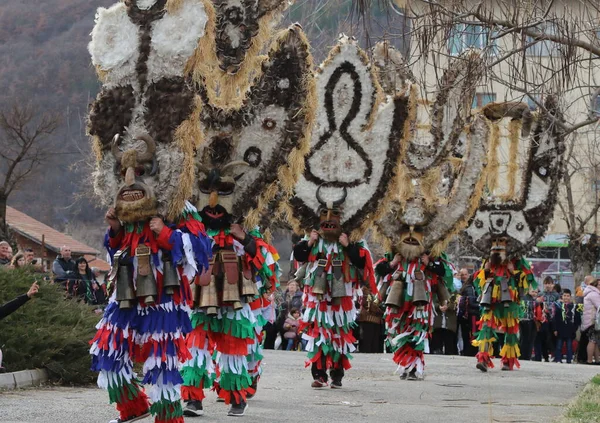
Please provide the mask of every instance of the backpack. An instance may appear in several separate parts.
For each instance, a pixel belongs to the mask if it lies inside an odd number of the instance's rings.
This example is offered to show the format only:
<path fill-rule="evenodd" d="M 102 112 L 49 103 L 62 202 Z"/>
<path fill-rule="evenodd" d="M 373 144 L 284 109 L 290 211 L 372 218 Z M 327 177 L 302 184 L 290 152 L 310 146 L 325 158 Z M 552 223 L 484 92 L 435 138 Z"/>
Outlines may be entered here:
<path fill-rule="evenodd" d="M 595 331 L 600 331 L 600 306 L 597 310 L 595 318 L 595 322 L 594 327 Z"/>

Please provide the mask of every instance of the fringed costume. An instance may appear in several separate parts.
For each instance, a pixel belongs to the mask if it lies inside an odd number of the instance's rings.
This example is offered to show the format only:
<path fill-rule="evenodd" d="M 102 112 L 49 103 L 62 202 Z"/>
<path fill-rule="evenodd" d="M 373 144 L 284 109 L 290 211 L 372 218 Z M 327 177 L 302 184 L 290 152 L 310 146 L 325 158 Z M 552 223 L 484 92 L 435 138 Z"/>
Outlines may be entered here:
<path fill-rule="evenodd" d="M 520 368 L 518 358 L 520 354 L 518 341 L 519 337 L 519 317 L 521 312 L 520 299 L 520 293 L 537 288 L 537 284 L 528 264 L 524 259 L 512 260 L 514 271 L 509 270 L 506 264 L 490 266 L 489 270 L 482 268 L 474 277 L 474 285 L 481 299 L 481 314 L 477 324 L 478 331 L 472 344 L 479 348 L 477 359 L 479 363 L 485 363 L 486 367 L 493 368 L 493 363 L 491 359 L 494 355 L 493 344 L 498 338 L 496 331 L 504 332 L 504 345 L 499 353 L 503 367 L 511 370 L 515 367 Z"/>
<path fill-rule="evenodd" d="M 384 317 L 386 326 L 386 345 L 391 348 L 394 354 L 393 359 L 398 366 L 398 371 L 405 377 L 412 373 L 418 378 L 423 378 L 425 365 L 424 354 L 429 352 L 429 341 L 432 332 L 435 313 L 433 307 L 433 296 L 437 295 L 439 304 L 443 304 L 449 300 L 449 293 L 453 288 L 453 275 L 452 266 L 444 259 L 432 259 L 426 266 L 419 258 L 399 263 L 393 267 L 389 264 L 393 259 L 389 256 L 381 260 L 375 265 L 375 272 L 378 278 L 378 285 L 385 290 L 390 287 L 391 291 L 387 298 L 387 305 Z M 394 287 L 395 284 L 402 284 L 402 288 L 398 286 Z"/>
<path fill-rule="evenodd" d="M 213 259 L 207 272 L 196 278 L 197 304 L 191 318 L 193 329 L 187 340 L 187 345 L 191 352 L 191 357 L 184 365 L 182 371 L 184 382 L 182 389 L 183 400 L 189 401 L 202 401 L 205 397 L 203 389 L 216 385 L 218 394 L 228 404 L 243 404 L 254 392 L 256 387 L 253 383 L 260 373 L 261 350 L 257 336 L 265 322 L 262 313 L 262 294 L 274 290 L 278 283 L 278 255 L 275 249 L 264 241 L 258 231 L 252 231 L 240 242 L 231 235 L 229 230 L 209 230 L 208 233 L 213 242 Z M 190 415 L 201 415 L 192 413 L 188 411 Z"/>
<path fill-rule="evenodd" d="M 307 342 L 306 349 L 308 353 L 307 367 L 311 366 L 312 375 L 314 380 L 324 384 L 328 381 L 327 371 L 331 371 L 332 387 L 340 386 L 345 371 L 350 368 L 351 354 L 355 349 L 352 331 L 357 315 L 355 300 L 359 294 L 361 285 L 365 283 L 370 284 L 372 289 L 376 289 L 372 269 L 372 260 L 369 252 L 362 243 L 351 243 L 345 247 L 338 242 L 330 242 L 321 238 L 310 247 L 308 240 L 301 241 L 294 247 L 294 256 L 298 261 L 306 263 L 306 275 L 302 281 L 304 285 L 303 305 L 305 309 L 300 326 L 299 331 L 304 332 L 302 336 Z"/>
<path fill-rule="evenodd" d="M 493 367 L 491 359 L 494 354 L 492 344 L 497 338 L 496 331 L 504 331 L 504 345 L 499 353 L 502 363 L 502 370 L 510 370 L 520 367 L 518 359 L 520 355 L 518 344 L 520 305 L 520 297 L 537 284 L 528 264 L 523 258 L 544 235 L 552 218 L 564 165 L 564 143 L 560 123 L 563 119 L 555 98 L 550 96 L 545 99 L 545 110 L 532 115 L 527 106 L 521 103 L 492 103 L 483 108 L 482 113 L 490 118 L 493 137 L 493 143 L 490 149 L 490 156 L 495 158 L 495 163 L 487 177 L 488 195 L 484 197 L 469 226 L 464 232 L 465 241 L 471 244 L 485 259 L 483 268 L 476 274 L 474 284 L 480 293 L 481 316 L 477 324 L 479 330 L 472 345 L 479 347 L 476 366 L 482 373 Z M 501 142 L 509 145 L 510 154 L 508 159 L 509 177 L 505 183 L 499 184 L 499 165 L 497 157 Z M 517 172 L 518 151 L 528 150 L 522 172 Z"/>
<path fill-rule="evenodd" d="M 171 422 L 183 422 L 180 400 L 180 386 L 183 381 L 179 373 L 180 363 L 191 356 L 183 338 L 191 329 L 188 313 L 191 302 L 190 282 L 195 278 L 197 271 L 207 267 L 210 246 L 204 232 L 204 228 L 194 208 L 188 204 L 184 215 L 172 225 L 164 226 L 158 236 L 154 234 L 147 223 L 126 224 L 117 234 L 110 230 L 106 236 L 105 245 L 110 255 L 113 268 L 110 275 L 115 290 L 103 317 L 97 327 L 98 331 L 91 343 L 92 370 L 99 372 L 98 385 L 109 391 L 110 403 L 116 403 L 122 421 L 127 421 L 150 410 L 158 423 Z M 139 380 L 133 370 L 133 362 L 143 363 L 144 378 Z M 151 385 L 147 396 L 141 385 Z"/>

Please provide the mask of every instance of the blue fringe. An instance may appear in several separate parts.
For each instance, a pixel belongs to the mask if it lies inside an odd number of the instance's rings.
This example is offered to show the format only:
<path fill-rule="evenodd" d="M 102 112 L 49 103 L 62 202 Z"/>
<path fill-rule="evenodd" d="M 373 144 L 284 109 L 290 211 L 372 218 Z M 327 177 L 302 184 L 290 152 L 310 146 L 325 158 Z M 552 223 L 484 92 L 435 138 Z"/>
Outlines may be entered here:
<path fill-rule="evenodd" d="M 190 319 L 187 312 L 178 308 L 177 308 L 172 311 L 166 311 L 161 308 L 148 307 L 149 312 L 148 315 L 138 316 L 138 330 L 140 334 L 151 334 L 164 332 L 167 333 L 175 333 L 179 328 L 184 335 L 190 333 L 192 329 Z M 171 297 L 163 294 L 161 298 Z"/>

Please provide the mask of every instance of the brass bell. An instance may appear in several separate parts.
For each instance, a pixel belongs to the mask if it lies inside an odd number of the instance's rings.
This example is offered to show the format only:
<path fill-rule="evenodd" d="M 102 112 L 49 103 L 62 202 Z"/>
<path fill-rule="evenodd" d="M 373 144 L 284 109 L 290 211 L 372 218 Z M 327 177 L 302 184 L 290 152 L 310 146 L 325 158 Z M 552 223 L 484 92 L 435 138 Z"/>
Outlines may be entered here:
<path fill-rule="evenodd" d="M 384 302 L 384 304 L 387 298 L 388 291 L 390 284 L 389 280 L 385 279 L 383 279 L 378 283 L 377 288 L 379 293 Z"/>
<path fill-rule="evenodd" d="M 251 298 L 255 298 L 259 293 L 256 285 L 253 281 L 249 279 L 244 277 L 242 283 L 242 291 L 241 295 L 245 297 Z"/>
<path fill-rule="evenodd" d="M 385 301 L 386 306 L 398 308 L 401 308 L 404 302 L 404 280 L 393 280 L 389 292 Z"/>
<path fill-rule="evenodd" d="M 194 281 L 190 286 L 192 296 L 193 306 L 195 308 L 199 307 L 200 301 L 200 292 L 201 290 L 199 285 Z"/>
<path fill-rule="evenodd" d="M 135 303 L 136 297 L 133 285 L 133 266 L 130 264 L 126 264 L 124 258 L 127 254 L 127 250 L 118 250 L 114 256 L 114 265 L 113 270 L 117 270 L 115 275 L 111 269 L 111 275 L 113 275 L 113 284 L 116 277 L 116 299 L 119 304 L 119 308 L 126 309 L 134 307 Z"/>
<path fill-rule="evenodd" d="M 412 302 L 416 307 L 421 308 L 428 304 L 427 294 L 426 287 L 426 281 L 422 271 L 415 271 L 415 277 L 413 281 L 413 289 Z"/>
<path fill-rule="evenodd" d="M 318 265 L 314 273 L 315 274 L 314 279 L 312 290 L 313 294 L 319 299 L 322 299 L 322 296 L 326 293 L 327 289 L 327 274 L 325 271 L 325 267 L 328 260 L 320 259 L 318 261 Z"/>
<path fill-rule="evenodd" d="M 509 288 L 509 282 L 508 278 L 504 277 L 500 279 L 501 300 L 501 302 L 505 304 L 505 306 L 508 306 L 508 303 L 512 302 L 512 299 L 511 294 Z"/>
<path fill-rule="evenodd" d="M 162 257 L 163 265 L 163 286 L 166 294 L 173 295 L 176 290 L 180 288 L 180 283 L 176 268 L 173 263 L 170 253 L 164 253 Z"/>
<path fill-rule="evenodd" d="M 492 278 L 487 278 L 486 282 L 482 291 L 482 293 L 479 299 L 480 306 L 485 307 L 490 307 L 492 302 L 493 280 Z"/>
<path fill-rule="evenodd" d="M 154 304 L 156 300 L 156 296 L 158 295 L 157 289 L 157 285 L 151 265 L 150 258 L 151 251 L 149 247 L 145 245 L 139 245 L 136 249 L 135 253 L 137 260 L 136 296 L 144 301 L 145 304 Z"/>
<path fill-rule="evenodd" d="M 333 300 L 338 299 L 340 303 L 341 302 L 341 298 L 347 296 L 345 283 L 343 278 L 338 278 L 334 277 L 331 282 L 331 296 Z"/>
<path fill-rule="evenodd" d="M 238 309 L 242 308 L 241 301 L 239 285 L 238 283 L 229 283 L 227 279 L 227 275 L 225 273 L 224 277 L 223 288 L 223 302 L 228 303 L 233 306 L 234 309 Z"/>
<path fill-rule="evenodd" d="M 298 283 L 300 287 L 301 288 L 302 288 L 304 284 L 304 280 L 306 276 L 307 271 L 308 263 L 304 263 L 299 267 L 295 273 L 294 278 Z"/>
<path fill-rule="evenodd" d="M 210 281 L 207 285 L 198 287 L 198 306 L 206 310 L 206 314 L 212 315 L 217 314 L 216 308 L 219 305 L 217 291 L 216 280 L 214 275 L 210 275 Z"/>

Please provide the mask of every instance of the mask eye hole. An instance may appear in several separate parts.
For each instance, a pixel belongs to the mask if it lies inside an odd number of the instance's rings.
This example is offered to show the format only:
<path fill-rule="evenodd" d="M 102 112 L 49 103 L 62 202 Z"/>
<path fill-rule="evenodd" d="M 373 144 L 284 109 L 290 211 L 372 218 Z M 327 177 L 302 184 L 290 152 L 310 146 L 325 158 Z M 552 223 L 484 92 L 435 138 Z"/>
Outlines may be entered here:
<path fill-rule="evenodd" d="M 219 185 L 218 190 L 218 194 L 221 195 L 231 195 L 233 192 L 235 188 L 235 183 L 233 182 L 221 182 Z"/>
<path fill-rule="evenodd" d="M 211 190 L 209 189 L 211 188 L 209 183 L 206 179 L 199 181 L 199 188 L 202 193 L 206 194 L 210 194 Z"/>
<path fill-rule="evenodd" d="M 277 124 L 274 119 L 266 118 L 263 120 L 262 127 L 267 130 L 272 130 L 276 128 Z"/>
<path fill-rule="evenodd" d="M 322 209 L 320 213 L 320 216 L 326 217 L 328 213 L 328 210 L 326 209 Z"/>
<path fill-rule="evenodd" d="M 139 177 L 140 176 L 144 176 L 146 172 L 144 167 L 137 167 L 135 170 L 135 175 Z"/>
<path fill-rule="evenodd" d="M 340 211 L 338 210 L 332 210 L 331 214 L 334 216 L 340 216 Z"/>

